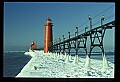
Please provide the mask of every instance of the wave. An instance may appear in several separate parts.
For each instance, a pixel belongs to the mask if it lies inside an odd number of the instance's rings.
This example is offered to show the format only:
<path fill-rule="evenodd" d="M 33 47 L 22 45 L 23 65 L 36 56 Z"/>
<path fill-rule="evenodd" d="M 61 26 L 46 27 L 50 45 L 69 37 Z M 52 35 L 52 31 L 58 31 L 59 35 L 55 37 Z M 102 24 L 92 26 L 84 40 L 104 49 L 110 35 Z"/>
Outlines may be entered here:
<path fill-rule="evenodd" d="M 4 53 L 16 53 L 23 52 L 27 52 L 25 51 L 4 51 Z"/>

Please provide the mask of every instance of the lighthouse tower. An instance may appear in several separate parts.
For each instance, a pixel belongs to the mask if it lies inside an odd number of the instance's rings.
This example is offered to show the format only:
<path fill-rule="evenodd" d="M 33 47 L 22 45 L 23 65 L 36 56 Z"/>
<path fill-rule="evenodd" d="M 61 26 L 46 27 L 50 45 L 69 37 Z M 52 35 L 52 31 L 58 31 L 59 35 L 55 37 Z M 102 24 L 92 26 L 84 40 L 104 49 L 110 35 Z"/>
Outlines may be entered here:
<path fill-rule="evenodd" d="M 45 53 L 49 52 L 47 51 L 52 52 L 52 48 L 50 47 L 53 43 L 52 42 L 53 38 L 52 33 L 52 26 L 53 26 L 51 22 L 52 21 L 49 16 L 48 19 L 47 19 L 45 24 L 44 27 L 45 25 L 44 32 L 44 53 Z"/>

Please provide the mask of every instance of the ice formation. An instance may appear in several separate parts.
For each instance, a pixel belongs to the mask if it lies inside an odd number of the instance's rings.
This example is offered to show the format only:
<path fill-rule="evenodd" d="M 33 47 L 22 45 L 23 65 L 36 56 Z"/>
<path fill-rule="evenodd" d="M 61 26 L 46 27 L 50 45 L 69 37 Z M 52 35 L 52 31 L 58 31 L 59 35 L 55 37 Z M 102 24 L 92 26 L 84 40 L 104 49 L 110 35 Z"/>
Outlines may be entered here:
<path fill-rule="evenodd" d="M 114 64 L 104 59 L 103 60 L 102 62 L 101 60 L 89 59 L 89 58 L 87 55 L 86 58 L 87 59 L 79 57 L 78 55 L 74 56 L 71 56 L 71 60 L 69 60 L 69 56 L 71 55 L 65 55 L 67 54 L 63 55 L 61 52 L 59 55 L 55 53 L 44 53 L 44 51 L 40 51 L 37 50 L 33 51 L 25 52 L 25 55 L 30 55 L 32 57 L 28 63 L 27 63 L 16 77 L 17 78 L 22 77 L 26 77 L 31 78 L 29 77 L 36 78 L 114 78 Z M 104 63 L 103 62 L 103 61 L 107 62 L 111 67 L 109 68 L 107 68 L 101 69 L 108 64 Z M 90 68 L 89 69 L 85 67 L 89 67 L 90 64 Z M 62 57 L 59 57 L 60 56 Z"/>

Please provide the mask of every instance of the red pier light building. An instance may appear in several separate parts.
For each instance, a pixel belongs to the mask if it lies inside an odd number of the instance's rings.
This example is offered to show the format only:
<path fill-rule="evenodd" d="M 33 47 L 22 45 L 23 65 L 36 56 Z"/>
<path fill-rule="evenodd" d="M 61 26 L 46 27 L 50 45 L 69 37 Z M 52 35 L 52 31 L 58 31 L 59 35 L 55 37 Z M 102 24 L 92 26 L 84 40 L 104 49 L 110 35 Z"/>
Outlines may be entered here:
<path fill-rule="evenodd" d="M 37 46 L 34 42 L 34 40 L 30 47 L 30 50 L 34 50 L 37 49 Z"/>
<path fill-rule="evenodd" d="M 52 52 L 52 48 L 49 47 L 53 44 L 52 41 L 53 41 L 52 28 L 53 24 L 52 26 L 53 23 L 50 22 L 52 21 L 49 16 L 48 19 L 47 19 L 45 24 L 44 27 L 45 25 L 44 32 L 44 53 L 45 53 L 49 52 L 47 51 Z"/>

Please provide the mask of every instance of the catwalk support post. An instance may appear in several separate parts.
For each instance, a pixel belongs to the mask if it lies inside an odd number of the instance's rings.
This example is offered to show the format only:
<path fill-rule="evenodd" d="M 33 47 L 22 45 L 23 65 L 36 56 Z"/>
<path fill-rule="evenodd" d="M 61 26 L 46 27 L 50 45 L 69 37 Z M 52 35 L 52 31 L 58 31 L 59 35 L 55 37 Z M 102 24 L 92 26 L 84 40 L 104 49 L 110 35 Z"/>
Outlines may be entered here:
<path fill-rule="evenodd" d="M 77 38 L 78 34 L 78 27 L 76 27 L 75 37 L 77 37 L 76 41 L 75 42 L 75 48 L 76 52 L 75 57 L 73 63 L 78 63 L 78 36 Z"/>

